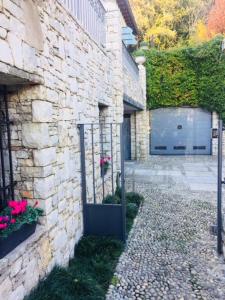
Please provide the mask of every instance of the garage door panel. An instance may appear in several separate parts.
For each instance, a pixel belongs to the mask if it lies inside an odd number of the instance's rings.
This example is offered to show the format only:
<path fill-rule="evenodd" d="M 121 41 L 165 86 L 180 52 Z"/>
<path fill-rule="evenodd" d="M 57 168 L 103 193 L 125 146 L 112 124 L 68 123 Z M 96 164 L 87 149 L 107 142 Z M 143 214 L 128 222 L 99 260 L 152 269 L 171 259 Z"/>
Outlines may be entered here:
<path fill-rule="evenodd" d="M 204 154 L 208 155 L 211 154 L 211 115 L 210 113 L 198 108 L 167 108 L 165 109 L 159 109 L 152 112 L 151 137 L 151 154 L 178 155 L 195 155 Z"/>

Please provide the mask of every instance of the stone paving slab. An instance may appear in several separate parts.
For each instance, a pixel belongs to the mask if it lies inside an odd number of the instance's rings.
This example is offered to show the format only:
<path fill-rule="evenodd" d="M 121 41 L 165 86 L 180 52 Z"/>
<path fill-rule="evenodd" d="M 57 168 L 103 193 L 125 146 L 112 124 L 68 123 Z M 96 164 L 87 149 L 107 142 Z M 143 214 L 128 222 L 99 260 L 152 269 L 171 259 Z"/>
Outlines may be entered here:
<path fill-rule="evenodd" d="M 119 261 L 114 277 L 114 285 L 110 286 L 107 296 L 107 300 L 133 299 L 137 300 L 148 299 L 183 300 L 202 299 L 206 300 L 225 299 L 225 265 L 223 257 L 219 257 L 216 252 L 216 237 L 210 233 L 210 228 L 216 221 L 216 199 L 215 184 L 204 183 L 207 176 L 208 180 L 213 176 L 212 171 L 207 167 L 207 157 L 189 158 L 191 162 L 195 161 L 198 166 L 201 164 L 205 165 L 204 174 L 198 182 L 186 182 L 188 177 L 184 170 L 183 162 L 188 162 L 187 157 L 182 161 L 180 157 L 160 158 L 154 157 L 144 165 L 140 164 L 127 164 L 127 174 L 132 174 L 128 168 L 140 170 L 136 176 L 127 175 L 126 180 L 127 188 L 140 192 L 144 195 L 145 201 L 140 210 L 128 239 L 127 246 Z M 158 170 L 168 170 L 171 165 L 175 166 L 182 175 L 178 177 L 173 171 L 165 176 L 159 175 Z M 209 156 L 208 161 L 216 169 L 215 160 Z M 146 173 L 147 167 L 151 170 L 150 175 Z M 195 172 L 196 166 L 189 172 Z M 144 177 L 141 171 L 142 167 L 144 171 Z M 152 171 L 156 170 L 155 177 Z"/>

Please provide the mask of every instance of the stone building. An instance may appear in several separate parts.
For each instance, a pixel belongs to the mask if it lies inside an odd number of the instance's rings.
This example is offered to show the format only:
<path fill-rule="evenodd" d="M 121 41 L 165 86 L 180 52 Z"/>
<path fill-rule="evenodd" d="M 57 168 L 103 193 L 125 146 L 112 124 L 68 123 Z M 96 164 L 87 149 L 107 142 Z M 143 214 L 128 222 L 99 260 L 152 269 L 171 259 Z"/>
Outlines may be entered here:
<path fill-rule="evenodd" d="M 125 149 L 129 147 L 127 159 L 147 159 L 149 152 L 149 123 L 146 108 L 145 83 L 145 66 L 136 65 L 122 40 L 122 27 L 130 27 L 136 35 L 137 28 L 128 0 L 97 0 L 93 1 L 85 0 L 51 0 L 47 1 L 27 0 L 0 0 L 0 91 L 1 117 L 7 111 L 10 122 L 12 163 L 13 167 L 13 179 L 16 183 L 15 194 L 17 199 L 26 198 L 31 203 L 37 200 L 45 213 L 35 233 L 0 261 L 0 299 L 20 300 L 56 265 L 66 265 L 74 253 L 74 247 L 83 233 L 81 194 L 80 149 L 79 131 L 77 125 L 81 123 L 122 123 L 125 115 L 126 127 L 124 134 Z M 2 190 L 2 178 L 0 200 L 4 202 Z M 3 99 L 8 101 L 3 110 Z"/>

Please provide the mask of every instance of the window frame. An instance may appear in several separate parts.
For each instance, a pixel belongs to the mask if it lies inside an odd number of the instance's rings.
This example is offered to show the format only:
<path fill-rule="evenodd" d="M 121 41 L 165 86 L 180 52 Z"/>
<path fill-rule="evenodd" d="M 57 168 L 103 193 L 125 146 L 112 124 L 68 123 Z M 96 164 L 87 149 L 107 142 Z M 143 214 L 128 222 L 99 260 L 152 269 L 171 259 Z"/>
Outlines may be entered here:
<path fill-rule="evenodd" d="M 14 188 L 15 184 L 13 174 L 12 150 L 11 143 L 11 137 L 10 126 L 12 123 L 9 118 L 8 103 L 8 91 L 6 86 L 0 86 L 0 173 L 1 177 L 0 184 L 0 212 L 6 207 L 9 200 L 14 200 L 15 196 L 14 192 Z M 8 161 L 8 169 L 6 169 L 6 158 Z M 8 183 L 7 180 L 7 175 L 8 177 Z"/>

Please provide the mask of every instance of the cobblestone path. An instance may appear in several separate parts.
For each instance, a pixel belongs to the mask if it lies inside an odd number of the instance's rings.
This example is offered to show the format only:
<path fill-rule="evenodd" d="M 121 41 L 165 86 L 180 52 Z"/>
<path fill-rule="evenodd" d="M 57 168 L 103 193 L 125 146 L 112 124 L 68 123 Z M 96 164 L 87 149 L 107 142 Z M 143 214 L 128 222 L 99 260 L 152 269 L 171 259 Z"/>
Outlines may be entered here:
<path fill-rule="evenodd" d="M 127 246 L 119 261 L 118 266 L 107 296 L 107 300 L 128 299 L 215 299 L 225 299 L 225 266 L 224 259 L 216 255 L 216 239 L 210 232 L 210 225 L 215 224 L 216 208 L 214 202 L 215 196 L 215 192 L 192 191 L 186 186 L 181 187 L 177 190 L 175 185 L 169 183 L 160 190 L 160 185 L 152 184 L 141 180 L 136 185 L 135 189 L 140 192 L 145 196 L 145 203 L 141 208 L 129 237 Z"/>

